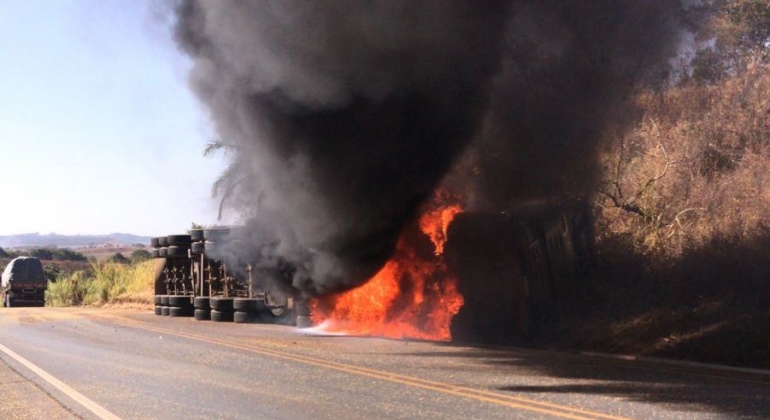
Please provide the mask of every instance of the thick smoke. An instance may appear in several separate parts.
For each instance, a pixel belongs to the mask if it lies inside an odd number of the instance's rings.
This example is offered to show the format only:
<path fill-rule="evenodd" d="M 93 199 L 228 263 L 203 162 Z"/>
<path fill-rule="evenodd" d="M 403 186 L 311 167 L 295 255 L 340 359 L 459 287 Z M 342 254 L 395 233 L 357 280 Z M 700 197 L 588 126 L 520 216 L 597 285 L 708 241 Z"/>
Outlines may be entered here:
<path fill-rule="evenodd" d="M 314 0 L 301 1 L 185 0 L 178 7 L 177 40 L 195 60 L 191 81 L 200 98 L 208 105 L 222 139 L 234 150 L 231 175 L 223 188 L 247 223 L 241 234 L 239 252 L 256 261 L 260 273 L 310 295 L 335 291 L 359 284 L 374 274 L 391 255 L 398 237 L 475 138 L 470 161 L 475 170 L 454 177 L 476 181 L 478 202 L 486 206 L 509 206 L 511 197 L 534 193 L 546 194 L 573 187 L 566 179 L 590 182 L 595 171 L 593 164 L 597 134 L 606 118 L 604 113 L 626 93 L 634 78 L 658 64 L 669 44 L 668 1 L 556 1 L 376 0 L 372 1 Z M 584 165 L 574 165 L 576 155 Z"/>

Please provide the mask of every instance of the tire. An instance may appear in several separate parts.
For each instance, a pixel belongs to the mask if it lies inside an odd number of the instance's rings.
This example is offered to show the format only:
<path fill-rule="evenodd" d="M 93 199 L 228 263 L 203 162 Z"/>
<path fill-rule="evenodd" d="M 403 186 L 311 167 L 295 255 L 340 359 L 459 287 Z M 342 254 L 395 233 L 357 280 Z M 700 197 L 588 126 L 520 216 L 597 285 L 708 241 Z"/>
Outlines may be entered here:
<path fill-rule="evenodd" d="M 209 310 L 211 308 L 210 303 L 210 298 L 208 297 L 195 297 L 193 303 L 194 308 L 197 309 Z"/>
<path fill-rule="evenodd" d="M 160 305 L 163 306 L 169 306 L 169 296 L 167 295 L 160 295 Z"/>
<path fill-rule="evenodd" d="M 174 317 L 188 317 L 193 316 L 193 309 L 190 307 L 180 307 L 172 306 L 170 307 L 169 308 L 169 316 Z"/>
<path fill-rule="evenodd" d="M 151 247 L 156 248 L 157 248 L 160 246 L 159 243 L 159 238 L 155 237 L 152 237 L 150 243 Z"/>
<path fill-rule="evenodd" d="M 299 328 L 309 328 L 313 326 L 311 318 L 308 316 L 297 316 L 296 321 L 296 327 Z"/>
<path fill-rule="evenodd" d="M 194 318 L 199 321 L 207 320 L 211 320 L 211 314 L 210 310 L 206 309 L 194 309 Z"/>
<path fill-rule="evenodd" d="M 230 233 L 230 227 L 213 227 L 211 228 L 204 228 L 203 232 L 205 240 L 210 241 L 219 241 L 225 239 Z"/>
<path fill-rule="evenodd" d="M 167 257 L 167 250 L 169 250 L 165 247 L 162 247 L 158 249 L 158 256 L 159 258 L 163 258 Z"/>
<path fill-rule="evenodd" d="M 159 249 L 152 249 L 150 252 L 152 258 L 159 258 L 160 256 L 160 254 Z"/>
<path fill-rule="evenodd" d="M 161 296 L 159 295 L 155 295 L 154 298 L 154 305 L 157 306 L 161 306 Z"/>
<path fill-rule="evenodd" d="M 164 307 L 156 305 L 154 309 L 155 313 L 155 315 L 162 315 L 162 308 Z"/>
<path fill-rule="evenodd" d="M 232 311 L 220 311 L 211 309 L 210 313 L 210 317 L 212 322 L 231 322 L 235 319 Z"/>
<path fill-rule="evenodd" d="M 168 297 L 169 306 L 173 306 L 185 308 L 191 308 L 192 306 L 191 295 L 173 295 Z"/>
<path fill-rule="evenodd" d="M 198 255 L 206 253 L 205 252 L 205 244 L 202 242 L 193 242 L 191 246 L 191 253 L 194 254 Z"/>
<path fill-rule="evenodd" d="M 257 312 L 257 304 L 258 300 L 250 298 L 233 298 L 233 310 L 237 311 L 246 312 Z"/>
<path fill-rule="evenodd" d="M 255 323 L 259 321 L 260 317 L 256 314 L 252 312 L 235 311 L 233 314 L 233 319 L 235 323 Z"/>
<path fill-rule="evenodd" d="M 170 308 L 167 306 L 162 306 L 161 309 L 161 314 L 164 316 L 169 316 L 170 312 Z"/>
<path fill-rule="evenodd" d="M 302 300 L 297 300 L 293 303 L 295 303 L 295 310 L 297 315 L 300 316 L 305 316 L 309 317 L 310 315 L 310 311 L 309 306 L 308 306 L 306 301 Z"/>
<path fill-rule="evenodd" d="M 164 247 L 168 246 L 167 239 L 168 238 L 164 236 L 158 238 L 158 243 L 159 247 Z"/>
<path fill-rule="evenodd" d="M 192 242 L 191 235 L 167 235 L 167 242 L 169 246 L 177 246 L 188 247 Z"/>
<path fill-rule="evenodd" d="M 191 242 L 197 242 L 205 240 L 204 239 L 204 233 L 203 229 L 194 229 L 190 231 Z"/>
<path fill-rule="evenodd" d="M 171 245 L 167 247 L 166 256 L 173 258 L 184 258 L 188 257 L 188 251 L 189 247 L 185 246 Z"/>
<path fill-rule="evenodd" d="M 212 310 L 223 311 L 233 311 L 233 298 L 216 297 L 212 297 L 210 300 L 210 306 Z"/>

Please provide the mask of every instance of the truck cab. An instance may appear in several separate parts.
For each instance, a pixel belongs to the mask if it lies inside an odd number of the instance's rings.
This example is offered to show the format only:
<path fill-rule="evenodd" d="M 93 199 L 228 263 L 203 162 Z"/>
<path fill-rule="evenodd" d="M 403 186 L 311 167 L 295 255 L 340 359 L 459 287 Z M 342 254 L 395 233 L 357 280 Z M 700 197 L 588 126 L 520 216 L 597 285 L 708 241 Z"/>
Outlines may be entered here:
<path fill-rule="evenodd" d="M 0 290 L 3 307 L 15 307 L 19 306 L 34 307 L 40 307 L 45 306 L 45 295 L 48 281 L 41 263 L 38 258 L 30 257 L 18 257 L 11 261 L 5 269 L 0 277 Z"/>

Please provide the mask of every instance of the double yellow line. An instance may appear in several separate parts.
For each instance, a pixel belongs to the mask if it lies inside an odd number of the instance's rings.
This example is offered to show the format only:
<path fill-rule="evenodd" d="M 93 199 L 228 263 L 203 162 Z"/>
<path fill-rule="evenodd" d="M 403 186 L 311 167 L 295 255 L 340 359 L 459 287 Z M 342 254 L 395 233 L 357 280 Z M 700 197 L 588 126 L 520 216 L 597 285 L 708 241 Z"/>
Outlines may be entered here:
<path fill-rule="evenodd" d="M 368 368 L 340 363 L 302 355 L 279 351 L 254 345 L 245 345 L 225 340 L 162 328 L 119 316 L 119 324 L 129 327 L 171 335 L 238 350 L 337 371 L 423 389 L 511 408 L 555 416 L 566 419 L 579 420 L 630 420 L 629 418 L 610 415 L 557 404 L 533 400 L 525 398 L 439 382 Z"/>

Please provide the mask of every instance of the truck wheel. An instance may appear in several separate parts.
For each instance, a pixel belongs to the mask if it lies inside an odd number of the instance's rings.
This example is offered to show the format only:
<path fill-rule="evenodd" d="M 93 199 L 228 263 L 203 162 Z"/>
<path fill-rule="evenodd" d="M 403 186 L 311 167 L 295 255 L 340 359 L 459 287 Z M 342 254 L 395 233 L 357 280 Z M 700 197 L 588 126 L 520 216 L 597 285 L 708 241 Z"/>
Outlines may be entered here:
<path fill-rule="evenodd" d="M 193 303 L 194 308 L 197 309 L 210 309 L 210 298 L 208 297 L 195 297 Z"/>
<path fill-rule="evenodd" d="M 167 257 L 167 253 L 168 249 L 167 247 L 162 247 L 158 249 L 158 256 L 159 258 L 163 258 Z"/>
<path fill-rule="evenodd" d="M 189 247 L 192 241 L 191 239 L 191 235 L 167 235 L 167 242 L 169 246 L 178 246 Z"/>
<path fill-rule="evenodd" d="M 157 248 L 160 246 L 159 243 L 159 238 L 155 237 L 152 237 L 150 243 L 152 248 Z"/>
<path fill-rule="evenodd" d="M 171 245 L 166 248 L 166 256 L 169 257 L 182 258 L 188 256 L 188 246 L 181 246 Z"/>
<path fill-rule="evenodd" d="M 215 297 L 211 297 L 209 303 L 210 301 L 210 306 L 212 310 L 223 311 L 233 311 L 233 298 Z"/>
<path fill-rule="evenodd" d="M 211 322 L 232 322 L 234 318 L 233 311 L 221 311 L 212 309 L 210 312 Z"/>
<path fill-rule="evenodd" d="M 163 306 L 169 306 L 169 296 L 167 295 L 160 295 L 160 305 Z"/>
<path fill-rule="evenodd" d="M 233 298 L 233 308 L 235 311 L 248 312 L 255 312 L 257 309 L 257 304 L 258 300 L 250 298 Z"/>
<path fill-rule="evenodd" d="M 193 316 L 193 311 L 191 307 L 182 307 L 172 306 L 170 307 L 169 308 L 169 316 L 174 317 L 186 317 Z"/>
<path fill-rule="evenodd" d="M 166 236 L 164 236 L 158 238 L 158 246 L 161 247 L 167 247 L 168 245 Z"/>
<path fill-rule="evenodd" d="M 206 309 L 194 309 L 194 316 L 195 320 L 201 321 L 206 320 L 211 320 L 211 315 L 210 310 Z"/>
<path fill-rule="evenodd" d="M 191 296 L 187 295 L 173 295 L 168 297 L 168 305 L 173 307 L 177 307 L 186 308 L 192 307 Z"/>
<path fill-rule="evenodd" d="M 191 244 L 191 253 L 194 254 L 198 255 L 206 253 L 205 252 L 205 244 L 202 242 L 195 242 Z"/>
<path fill-rule="evenodd" d="M 197 242 L 205 240 L 204 239 L 204 233 L 203 229 L 194 229 L 190 231 L 191 242 Z"/>
<path fill-rule="evenodd" d="M 161 300 L 161 296 L 159 295 L 155 295 L 154 298 L 154 305 L 156 306 L 160 306 L 162 305 Z"/>
<path fill-rule="evenodd" d="M 155 315 L 162 315 L 162 306 L 157 305 L 154 307 Z"/>
<path fill-rule="evenodd" d="M 253 312 L 236 311 L 233 313 L 234 323 L 254 323 L 258 321 L 259 317 Z"/>
<path fill-rule="evenodd" d="M 151 257 L 152 258 L 159 258 L 160 256 L 160 254 L 159 249 L 153 249 L 150 251 Z"/>
<path fill-rule="evenodd" d="M 169 307 L 167 306 L 162 306 L 161 309 L 161 315 L 165 316 L 169 316 L 170 312 Z"/>

